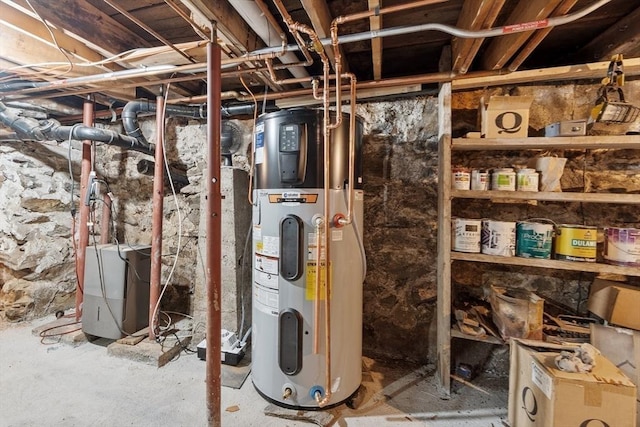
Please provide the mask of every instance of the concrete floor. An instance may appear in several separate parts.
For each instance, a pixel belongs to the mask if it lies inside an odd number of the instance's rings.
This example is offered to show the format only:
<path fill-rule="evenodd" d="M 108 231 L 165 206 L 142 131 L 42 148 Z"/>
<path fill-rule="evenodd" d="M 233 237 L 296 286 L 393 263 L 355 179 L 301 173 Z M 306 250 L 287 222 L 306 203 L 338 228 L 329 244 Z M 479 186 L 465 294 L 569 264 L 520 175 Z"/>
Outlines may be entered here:
<path fill-rule="evenodd" d="M 108 355 L 104 346 L 89 341 L 76 346 L 61 342 L 45 345 L 32 333 L 32 329 L 52 320 L 52 318 L 6 326 L 0 330 L 0 426 L 67 426 L 207 426 L 205 394 L 205 363 L 192 354 L 184 353 L 161 368 L 140 362 Z M 411 370 L 401 366 L 386 366 L 364 357 L 363 381 L 357 407 L 353 410 L 343 405 L 329 411 L 303 412 L 284 410 L 270 405 L 257 394 L 249 378 L 240 389 L 222 388 L 222 426 L 248 427 L 252 426 L 267 427 L 322 425 L 342 426 L 425 426 L 430 427 L 453 426 L 501 427 L 506 424 L 507 379 L 480 378 L 473 381 L 479 388 L 456 384 L 450 400 L 444 400 L 439 397 L 431 367 Z"/>

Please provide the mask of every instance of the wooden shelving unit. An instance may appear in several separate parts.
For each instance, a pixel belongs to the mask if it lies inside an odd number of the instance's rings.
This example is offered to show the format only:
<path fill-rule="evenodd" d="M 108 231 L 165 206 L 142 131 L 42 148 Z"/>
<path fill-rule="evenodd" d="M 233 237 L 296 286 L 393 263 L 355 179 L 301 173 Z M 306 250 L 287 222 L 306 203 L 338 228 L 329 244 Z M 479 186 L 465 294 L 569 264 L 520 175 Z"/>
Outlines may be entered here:
<path fill-rule="evenodd" d="M 453 198 L 480 199 L 502 202 L 527 202 L 531 201 L 603 203 L 608 204 L 640 204 L 640 194 L 555 192 L 480 191 L 452 190 L 452 151 L 496 151 L 505 150 L 512 151 L 561 149 L 570 150 L 601 149 L 640 149 L 640 136 L 591 136 L 546 138 L 542 137 L 506 139 L 451 139 L 451 84 L 447 83 L 441 86 L 439 97 L 439 157 L 438 176 L 439 180 L 438 201 L 438 258 L 437 262 L 438 280 L 437 320 L 438 372 L 441 386 L 445 394 L 449 394 L 450 388 L 451 354 L 451 338 L 469 339 L 494 344 L 502 344 L 502 340 L 492 337 L 471 337 L 451 328 L 451 267 L 453 262 L 459 261 L 488 263 L 523 266 L 536 268 L 618 274 L 633 276 L 640 276 L 640 269 L 636 267 L 628 267 L 597 263 L 575 262 L 498 256 L 452 252 L 451 247 L 451 229 L 452 209 L 451 202 Z"/>

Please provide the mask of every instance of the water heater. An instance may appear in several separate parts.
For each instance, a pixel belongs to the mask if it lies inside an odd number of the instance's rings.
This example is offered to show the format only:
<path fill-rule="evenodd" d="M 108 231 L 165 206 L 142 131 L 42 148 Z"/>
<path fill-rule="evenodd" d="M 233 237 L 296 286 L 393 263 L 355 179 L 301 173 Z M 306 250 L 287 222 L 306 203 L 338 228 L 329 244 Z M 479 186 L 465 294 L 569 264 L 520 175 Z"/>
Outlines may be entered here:
<path fill-rule="evenodd" d="M 361 382 L 362 312 L 362 287 L 365 261 L 362 240 L 363 201 L 361 155 L 362 125 L 360 120 L 355 120 L 353 182 L 349 182 L 350 122 L 348 114 L 342 114 L 342 121 L 330 134 L 330 162 L 324 162 L 324 124 L 322 110 L 292 109 L 265 114 L 258 119 L 254 136 L 255 186 L 253 193 L 252 380 L 259 393 L 267 400 L 281 406 L 297 409 L 315 409 L 334 406 L 343 402 L 356 392 Z M 336 219 L 347 215 L 350 195 L 353 213 L 350 221 L 339 223 Z M 328 223 L 329 260 L 326 264 L 325 233 L 324 220 Z M 325 184 L 328 188 L 329 216 L 325 219 Z M 327 311 L 325 292 L 328 274 L 330 291 Z M 329 166 L 329 182 L 324 181 L 325 165 Z M 337 114 L 331 113 L 330 121 L 336 124 Z"/>

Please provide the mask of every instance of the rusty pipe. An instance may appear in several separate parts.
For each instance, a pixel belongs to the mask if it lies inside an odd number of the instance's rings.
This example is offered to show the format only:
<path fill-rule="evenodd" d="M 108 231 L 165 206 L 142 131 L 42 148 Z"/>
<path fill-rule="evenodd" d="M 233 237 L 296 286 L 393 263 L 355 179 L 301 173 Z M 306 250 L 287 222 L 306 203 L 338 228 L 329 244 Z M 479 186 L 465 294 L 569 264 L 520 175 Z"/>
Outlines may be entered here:
<path fill-rule="evenodd" d="M 108 244 L 110 236 L 111 213 L 112 201 L 109 192 L 103 195 L 103 203 L 101 221 L 100 244 Z"/>
<path fill-rule="evenodd" d="M 81 319 L 85 278 L 85 270 L 86 248 L 88 244 L 89 236 L 88 224 L 90 207 L 84 203 L 80 203 L 80 223 L 78 249 L 76 259 L 77 282 L 75 300 L 75 317 L 77 322 Z M 92 141 L 83 139 L 82 146 L 81 175 L 80 179 L 81 185 L 80 192 L 81 196 L 81 200 L 86 200 L 87 193 L 91 190 L 88 182 L 90 172 L 92 168 L 91 159 L 91 153 Z M 93 126 L 93 114 L 94 106 L 92 101 L 88 98 L 84 100 L 83 109 L 83 124 L 87 126 Z M 75 235 L 71 237 L 75 240 Z"/>
<path fill-rule="evenodd" d="M 164 97 L 160 94 L 156 99 L 156 140 L 154 173 L 152 203 L 152 231 L 151 254 L 150 279 L 149 314 L 149 341 L 155 341 L 157 337 L 157 321 L 160 302 L 161 272 L 162 235 L 163 223 L 164 181 Z"/>
<path fill-rule="evenodd" d="M 206 237 L 206 264 L 205 272 L 207 307 L 207 317 L 206 334 L 207 338 L 206 359 L 206 379 L 207 413 L 209 425 L 213 427 L 221 427 L 221 344 L 220 340 L 221 328 L 221 262 L 222 256 L 221 241 L 221 207 L 220 162 L 221 151 L 220 142 L 221 116 L 221 53 L 220 46 L 214 42 L 217 32 L 214 25 L 212 40 L 207 47 L 207 170 L 206 190 L 207 194 Z"/>

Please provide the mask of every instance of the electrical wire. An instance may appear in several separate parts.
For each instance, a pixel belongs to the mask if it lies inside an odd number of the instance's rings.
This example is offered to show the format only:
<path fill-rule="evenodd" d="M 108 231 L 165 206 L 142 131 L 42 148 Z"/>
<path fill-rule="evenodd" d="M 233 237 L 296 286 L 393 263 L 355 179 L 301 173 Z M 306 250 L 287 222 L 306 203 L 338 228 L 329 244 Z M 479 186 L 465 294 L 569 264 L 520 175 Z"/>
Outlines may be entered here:
<path fill-rule="evenodd" d="M 49 25 L 45 20 L 33 6 L 29 0 L 25 0 L 26 4 L 30 7 L 33 12 L 42 23 L 45 27 L 51 36 L 53 42 L 55 46 L 68 61 L 68 69 L 64 72 L 59 75 L 61 76 L 65 75 L 73 70 L 74 65 L 71 59 L 65 51 L 59 44 L 57 40 L 53 31 Z"/>
<path fill-rule="evenodd" d="M 70 330 L 65 331 L 51 334 L 47 334 L 49 331 L 70 326 L 76 324 L 81 324 L 81 321 L 75 321 L 61 325 L 58 325 L 47 328 L 41 331 L 39 334 L 41 344 L 50 345 L 55 344 L 59 342 L 62 335 L 70 334 L 71 333 L 76 332 L 82 329 L 82 327 L 77 328 Z M 54 337 L 58 337 L 58 341 L 49 343 L 44 342 L 46 338 L 52 338 Z"/>

